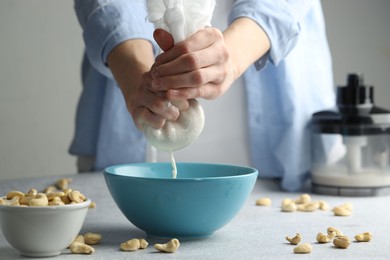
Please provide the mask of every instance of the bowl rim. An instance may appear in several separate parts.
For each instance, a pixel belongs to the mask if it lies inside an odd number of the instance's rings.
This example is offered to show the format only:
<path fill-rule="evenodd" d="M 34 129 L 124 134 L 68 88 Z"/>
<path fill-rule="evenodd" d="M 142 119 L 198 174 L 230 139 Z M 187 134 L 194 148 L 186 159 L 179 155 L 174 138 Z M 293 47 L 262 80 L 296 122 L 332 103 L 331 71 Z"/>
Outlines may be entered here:
<path fill-rule="evenodd" d="M 0 211 L 9 209 L 16 210 L 65 210 L 79 209 L 83 208 L 88 207 L 91 203 L 92 202 L 90 198 L 87 198 L 86 200 L 80 203 L 70 204 L 61 205 L 39 206 L 31 206 L 11 205 L 0 205 Z M 0 198 L 5 198 L 5 196 L 1 197 Z"/>
<path fill-rule="evenodd" d="M 258 175 L 259 172 L 256 168 L 252 167 L 235 164 L 212 163 L 190 162 L 177 162 L 176 164 L 178 168 L 180 164 L 181 165 L 190 165 L 192 164 L 208 166 L 223 166 L 239 168 L 243 168 L 251 171 L 251 172 L 243 174 L 226 176 L 206 177 L 181 178 L 165 178 L 147 177 L 133 176 L 129 176 L 118 174 L 113 172 L 112 169 L 129 166 L 138 166 L 163 165 L 171 165 L 171 162 L 145 162 L 141 163 L 135 163 L 119 164 L 106 167 L 103 171 L 103 174 L 108 176 L 109 175 L 115 177 L 119 177 L 131 179 L 154 181 L 164 181 L 185 182 L 202 181 L 206 181 L 237 178 L 242 178 L 254 175 Z"/>

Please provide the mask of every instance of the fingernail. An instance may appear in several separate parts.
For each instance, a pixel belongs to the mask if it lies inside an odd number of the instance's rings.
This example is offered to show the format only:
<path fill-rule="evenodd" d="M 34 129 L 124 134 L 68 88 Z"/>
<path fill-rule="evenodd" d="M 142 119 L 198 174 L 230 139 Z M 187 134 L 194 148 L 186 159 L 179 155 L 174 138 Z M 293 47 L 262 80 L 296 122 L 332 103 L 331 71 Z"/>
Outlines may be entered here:
<path fill-rule="evenodd" d="M 160 80 L 156 79 L 155 78 L 152 82 L 152 85 L 153 89 L 158 90 L 160 90 L 161 86 L 161 84 Z"/>
<path fill-rule="evenodd" d="M 176 97 L 180 96 L 180 92 L 181 91 L 172 89 L 170 90 L 169 91 L 169 95 L 172 97 Z"/>

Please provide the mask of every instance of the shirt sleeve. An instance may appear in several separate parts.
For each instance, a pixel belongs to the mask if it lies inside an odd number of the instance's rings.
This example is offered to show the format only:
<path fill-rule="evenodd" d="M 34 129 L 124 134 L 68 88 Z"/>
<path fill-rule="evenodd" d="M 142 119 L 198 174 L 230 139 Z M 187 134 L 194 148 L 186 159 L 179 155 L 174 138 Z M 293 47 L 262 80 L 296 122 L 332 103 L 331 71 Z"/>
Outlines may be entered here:
<path fill-rule="evenodd" d="M 153 39 L 153 25 L 147 21 L 147 14 L 145 1 L 141 0 L 74 0 L 74 6 L 78 20 L 83 31 L 83 38 L 86 48 L 87 55 L 91 63 L 98 71 L 106 76 L 113 77 L 106 64 L 108 55 L 115 46 L 124 41 L 130 39 L 146 39 L 152 43 L 155 54 L 158 52 L 158 47 Z"/>
<path fill-rule="evenodd" d="M 268 53 L 254 63 L 258 70 L 264 66 L 267 60 L 269 60 L 276 65 L 287 56 L 289 52 L 293 49 L 297 41 L 300 31 L 300 22 L 308 11 L 312 4 L 310 0 L 293 0 L 289 1 L 285 0 L 236 0 L 229 15 L 229 23 L 240 17 L 247 17 L 255 21 L 265 31 L 270 41 L 271 47 Z"/>

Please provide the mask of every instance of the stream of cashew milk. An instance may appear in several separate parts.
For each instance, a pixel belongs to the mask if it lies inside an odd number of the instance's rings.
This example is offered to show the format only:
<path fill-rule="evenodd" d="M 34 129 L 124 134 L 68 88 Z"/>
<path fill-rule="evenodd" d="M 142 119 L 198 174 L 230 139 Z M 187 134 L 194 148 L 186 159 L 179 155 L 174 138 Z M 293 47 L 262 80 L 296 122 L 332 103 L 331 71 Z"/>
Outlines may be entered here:
<path fill-rule="evenodd" d="M 172 173 L 173 180 L 174 179 L 176 179 L 177 175 L 177 170 L 176 163 L 174 158 L 174 154 L 172 150 L 171 155 L 171 160 L 172 170 L 173 168 Z"/>

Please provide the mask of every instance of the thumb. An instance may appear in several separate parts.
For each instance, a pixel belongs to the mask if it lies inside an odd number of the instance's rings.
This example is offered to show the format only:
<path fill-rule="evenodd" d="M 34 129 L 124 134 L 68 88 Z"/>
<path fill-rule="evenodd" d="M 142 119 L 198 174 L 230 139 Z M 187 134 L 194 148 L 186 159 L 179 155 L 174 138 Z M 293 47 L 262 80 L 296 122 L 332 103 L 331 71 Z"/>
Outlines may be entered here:
<path fill-rule="evenodd" d="M 170 49 L 174 46 L 174 40 L 171 34 L 166 31 L 162 29 L 156 29 L 153 34 L 153 36 L 155 40 L 160 47 L 164 52 L 169 50 Z"/>

